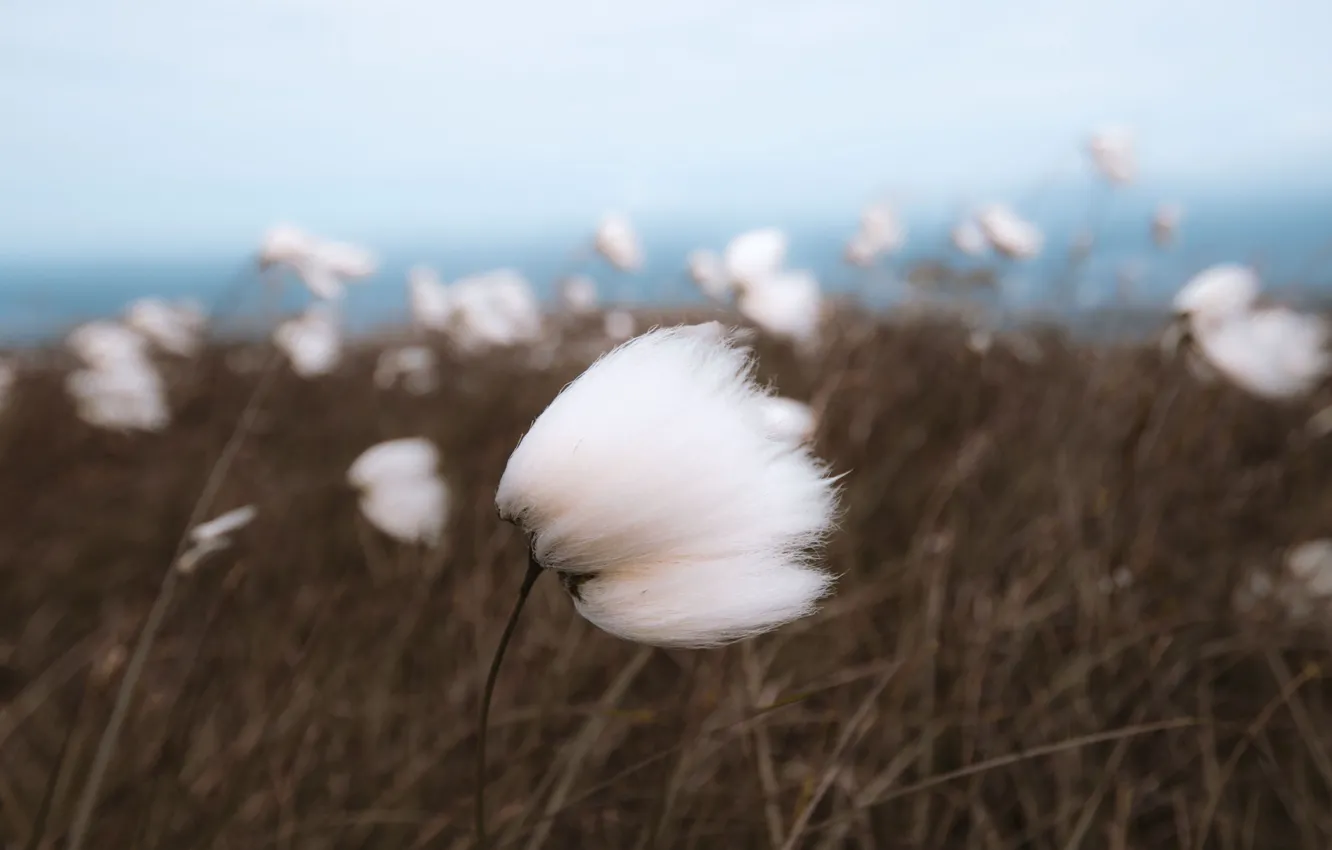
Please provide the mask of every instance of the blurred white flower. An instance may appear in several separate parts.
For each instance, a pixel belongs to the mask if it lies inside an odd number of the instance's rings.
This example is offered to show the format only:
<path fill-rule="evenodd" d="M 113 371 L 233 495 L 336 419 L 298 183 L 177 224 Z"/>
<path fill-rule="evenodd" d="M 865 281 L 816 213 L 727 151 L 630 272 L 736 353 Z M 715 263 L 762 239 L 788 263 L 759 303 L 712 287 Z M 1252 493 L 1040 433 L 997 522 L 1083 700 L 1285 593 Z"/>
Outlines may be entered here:
<path fill-rule="evenodd" d="M 635 272 L 642 268 L 644 260 L 643 252 L 639 238 L 632 225 L 623 215 L 611 214 L 604 217 L 598 226 L 594 239 L 594 247 L 608 262 L 620 271 Z"/>
<path fill-rule="evenodd" d="M 202 347 L 204 340 L 203 336 L 207 321 L 202 309 L 195 303 L 188 301 L 173 303 L 157 298 L 143 298 L 132 302 L 125 312 L 124 320 L 126 325 L 166 352 L 185 357 L 195 356 Z"/>
<path fill-rule="evenodd" d="M 817 427 L 817 420 L 813 411 L 808 404 L 792 399 L 778 396 L 768 396 L 762 407 L 766 429 L 772 438 L 798 444 L 813 440 Z"/>
<path fill-rule="evenodd" d="M 535 562 L 558 573 L 580 614 L 604 630 L 630 640 L 660 646 L 705 647 L 745 638 L 809 614 L 832 586 L 832 577 L 814 566 L 810 552 L 829 533 L 838 502 L 834 478 L 804 446 L 771 437 L 764 410 L 769 394 L 754 382 L 751 355 L 717 334 L 664 329 L 641 335 L 604 356 L 558 395 L 527 432 L 510 458 L 495 495 L 499 514 L 526 530 Z"/>
<path fill-rule="evenodd" d="M 731 286 L 757 284 L 780 272 L 785 265 L 787 250 L 787 237 L 781 230 L 774 228 L 762 228 L 743 233 L 733 238 L 726 247 L 723 256 L 723 268 Z"/>
<path fill-rule="evenodd" d="M 443 331 L 447 329 L 453 315 L 454 307 L 448 288 L 440 279 L 433 269 L 419 265 L 409 269 L 408 276 L 409 306 L 413 321 L 417 326 L 432 330 Z"/>
<path fill-rule="evenodd" d="M 141 334 L 126 326 L 110 320 L 96 320 L 76 327 L 66 338 L 66 345 L 91 367 L 114 367 L 128 361 L 148 361 L 147 341 Z"/>
<path fill-rule="evenodd" d="M 274 331 L 273 341 L 286 356 L 297 376 L 308 379 L 333 372 L 341 361 L 343 343 L 338 311 L 328 304 L 315 303 L 299 316 L 281 323 Z"/>
<path fill-rule="evenodd" d="M 519 273 L 509 268 L 460 278 L 448 288 L 452 311 L 448 327 L 450 337 L 463 351 L 478 352 L 491 347 L 505 347 L 538 341 L 543 331 L 540 305 L 528 281 Z"/>
<path fill-rule="evenodd" d="M 987 240 L 996 252 L 1009 259 L 1024 260 L 1033 258 L 1041 252 L 1045 237 L 1034 224 L 1023 219 L 1009 207 L 1001 204 L 991 204 L 977 214 L 977 223 Z"/>
<path fill-rule="evenodd" d="M 383 350 L 378 359 L 373 379 L 379 389 L 389 389 L 401 382 L 406 390 L 413 395 L 426 395 L 438 388 L 437 358 L 434 351 L 424 346 L 405 346 Z"/>
<path fill-rule="evenodd" d="M 882 256 L 898 252 L 905 242 L 905 230 L 893 209 L 885 204 L 870 204 L 862 213 L 858 230 L 847 243 L 844 256 L 847 262 L 855 266 L 864 267 L 871 265 Z"/>
<path fill-rule="evenodd" d="M 166 428 L 170 419 L 163 382 L 151 363 L 146 360 L 127 359 L 113 364 L 102 365 L 70 373 L 66 378 L 66 388 L 75 402 L 78 416 L 91 426 L 117 431 L 137 430 L 160 431 Z"/>
<path fill-rule="evenodd" d="M 726 302 L 732 295 L 731 282 L 728 278 L 726 268 L 721 259 L 715 252 L 704 249 L 691 251 L 687 258 L 687 265 L 690 278 L 704 295 L 713 301 Z"/>
<path fill-rule="evenodd" d="M 561 280 L 558 287 L 558 297 L 560 305 L 566 311 L 576 314 L 586 314 L 595 310 L 598 300 L 597 286 L 595 281 L 587 275 L 572 275 Z"/>
<path fill-rule="evenodd" d="M 1173 242 L 1177 233 L 1183 214 L 1182 208 L 1179 204 L 1167 203 L 1158 206 L 1153 216 L 1151 232 L 1154 243 L 1160 247 L 1165 247 Z"/>
<path fill-rule="evenodd" d="M 1088 152 L 1097 171 L 1109 182 L 1116 185 L 1124 185 L 1132 182 L 1136 174 L 1136 163 L 1132 133 L 1125 128 L 1116 127 L 1104 129 L 1093 134 L 1088 142 Z"/>
<path fill-rule="evenodd" d="M 223 550 L 229 546 L 233 534 L 251 523 L 257 515 L 257 510 L 252 504 L 225 513 L 214 519 L 195 526 L 189 533 L 190 548 L 186 550 L 176 564 L 177 570 L 184 574 L 191 574 L 203 558 L 210 554 Z"/>
<path fill-rule="evenodd" d="M 802 270 L 779 272 L 757 281 L 737 285 L 737 309 L 744 317 L 771 335 L 789 340 L 806 347 L 817 344 L 822 316 L 822 295 L 819 282 L 811 272 Z"/>
<path fill-rule="evenodd" d="M 360 509 L 365 518 L 379 530 L 401 542 L 437 546 L 442 539 L 448 507 L 448 490 L 437 471 L 439 459 L 435 446 L 424 438 L 404 438 L 379 443 L 363 452 L 348 469 L 347 480 L 360 494 Z"/>
<path fill-rule="evenodd" d="M 629 339 L 634 335 L 636 328 L 636 322 L 631 312 L 620 310 L 614 310 L 605 314 L 604 321 L 604 332 L 609 339 L 619 342 Z"/>
<path fill-rule="evenodd" d="M 270 228 L 261 242 L 258 258 L 260 270 L 281 266 L 293 271 L 312 294 L 319 298 L 327 300 L 341 297 L 346 281 L 364 279 L 374 274 L 377 269 L 377 261 L 373 254 L 364 248 L 347 243 L 324 240 L 291 225 L 283 224 Z"/>
<path fill-rule="evenodd" d="M 1332 369 L 1329 326 L 1321 316 L 1298 313 L 1282 306 L 1260 307 L 1257 303 L 1260 281 L 1254 270 L 1235 264 L 1222 264 L 1208 268 L 1189 281 L 1175 297 L 1176 320 L 1162 341 L 1167 350 L 1176 349 L 1180 340 L 1190 340 L 1207 363 L 1240 388 L 1256 396 L 1274 399 L 1292 397 L 1310 392 Z"/>
<path fill-rule="evenodd" d="M 983 253 L 988 246 L 988 241 L 984 231 L 976 222 L 970 219 L 964 219 L 952 228 L 950 232 L 950 240 L 955 249 L 968 256 L 977 256 Z"/>

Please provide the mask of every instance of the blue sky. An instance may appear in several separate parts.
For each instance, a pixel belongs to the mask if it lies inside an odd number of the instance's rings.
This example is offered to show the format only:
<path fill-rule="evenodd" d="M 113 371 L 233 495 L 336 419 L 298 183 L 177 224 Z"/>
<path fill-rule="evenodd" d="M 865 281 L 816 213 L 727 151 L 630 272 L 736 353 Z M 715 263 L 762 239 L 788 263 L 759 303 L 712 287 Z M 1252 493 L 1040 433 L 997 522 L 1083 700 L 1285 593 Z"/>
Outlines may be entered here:
<path fill-rule="evenodd" d="M 895 3 L 840 0 L 674 0 L 670 3 L 413 0 L 42 0 L 0 9 L 0 257 L 187 254 L 244 250 L 274 220 L 291 219 L 340 236 L 376 241 L 539 233 L 584 228 L 607 208 L 662 222 L 724 213 L 770 218 L 835 214 L 884 191 L 900 199 L 977 199 L 1078 170 L 1086 131 L 1106 123 L 1128 124 L 1138 136 L 1144 181 L 1203 185 L 1332 184 L 1331 3 L 1324 1 L 1071 0 L 917 0 Z"/>

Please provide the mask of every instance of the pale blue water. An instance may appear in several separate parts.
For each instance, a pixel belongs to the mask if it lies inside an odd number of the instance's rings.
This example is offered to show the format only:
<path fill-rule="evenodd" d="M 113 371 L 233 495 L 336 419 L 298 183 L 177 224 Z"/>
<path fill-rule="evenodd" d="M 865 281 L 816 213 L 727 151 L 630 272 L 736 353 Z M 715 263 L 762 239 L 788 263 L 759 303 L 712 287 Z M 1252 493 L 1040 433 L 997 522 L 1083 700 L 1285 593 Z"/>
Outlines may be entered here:
<path fill-rule="evenodd" d="M 1187 201 L 1177 244 L 1164 250 L 1151 244 L 1149 224 L 1156 197 L 1144 190 L 1114 191 L 1095 185 L 1073 197 L 1029 197 L 1016 202 L 1020 211 L 1040 224 L 1048 237 L 1043 255 L 1027 263 L 1001 263 L 1001 288 L 990 299 L 1016 309 L 1045 306 L 1064 312 L 1093 309 L 1115 303 L 1118 272 L 1132 265 L 1140 274 L 1128 305 L 1138 309 L 1163 306 L 1186 278 L 1211 263 L 1226 261 L 1256 263 L 1270 289 L 1288 296 L 1332 296 L 1332 194 L 1233 202 Z M 182 261 L 98 261 L 92 257 L 40 263 L 0 262 L 0 345 L 25 344 L 49 338 L 86 319 L 118 313 L 128 301 L 141 296 L 195 297 L 206 305 L 223 305 L 231 315 L 255 314 L 264 301 L 249 256 L 229 257 Z M 683 272 L 685 255 L 696 246 L 718 249 L 744 224 L 723 227 L 681 226 L 642 233 L 649 264 L 639 275 L 618 274 L 575 244 L 535 241 L 467 247 L 381 250 L 382 269 L 373 279 L 349 287 L 346 314 L 353 329 L 363 330 L 406 318 L 405 271 L 416 262 L 434 266 L 446 280 L 507 265 L 525 273 L 545 298 L 559 276 L 578 270 L 597 278 L 604 299 L 636 303 L 687 303 L 701 300 Z M 815 270 L 829 292 L 856 292 L 869 304 L 886 305 L 902 295 L 901 273 L 921 259 L 942 259 L 966 269 L 987 263 L 960 257 L 947 243 L 951 214 L 905 211 L 909 242 L 902 254 L 869 273 L 850 269 L 841 262 L 842 249 L 856 218 L 852 210 L 845 221 L 787 227 L 791 243 L 790 266 Z M 1067 250 L 1076 232 L 1093 225 L 1098 245 L 1082 268 L 1070 269 Z M 307 300 L 299 285 L 286 287 L 282 308 L 294 311 Z M 758 220 L 748 225 L 783 224 Z"/>

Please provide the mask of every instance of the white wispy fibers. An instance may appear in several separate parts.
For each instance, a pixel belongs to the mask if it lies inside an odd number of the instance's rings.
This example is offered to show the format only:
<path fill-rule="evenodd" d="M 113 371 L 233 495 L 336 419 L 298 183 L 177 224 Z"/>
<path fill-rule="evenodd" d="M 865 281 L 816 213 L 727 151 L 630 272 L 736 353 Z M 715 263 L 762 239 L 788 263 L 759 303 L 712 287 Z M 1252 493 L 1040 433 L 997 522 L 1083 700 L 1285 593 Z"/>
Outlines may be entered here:
<path fill-rule="evenodd" d="M 594 247 L 597 252 L 619 271 L 636 272 L 642 268 L 644 261 L 644 254 L 639 237 L 632 225 L 625 216 L 613 213 L 605 216 L 598 225 L 594 238 Z"/>
<path fill-rule="evenodd" d="M 434 351 L 425 346 L 413 345 L 386 349 L 379 355 L 374 375 L 374 382 L 378 388 L 388 390 L 401 383 L 408 392 L 414 395 L 426 395 L 438 388 L 437 358 Z"/>
<path fill-rule="evenodd" d="M 769 227 L 748 231 L 733 238 L 725 248 L 722 260 L 726 277 L 731 285 L 742 285 L 760 283 L 781 271 L 785 264 L 788 247 L 787 237 L 784 232 L 776 228 Z"/>
<path fill-rule="evenodd" d="M 603 330 L 608 338 L 618 342 L 626 340 L 634 335 L 636 328 L 636 321 L 632 313 L 622 310 L 615 310 L 606 313 L 603 322 Z"/>
<path fill-rule="evenodd" d="M 732 295 L 731 283 L 722 259 L 713 250 L 699 249 L 690 252 L 687 257 L 687 270 L 692 281 L 705 296 L 713 301 L 726 302 Z"/>
<path fill-rule="evenodd" d="M 905 242 L 905 229 L 893 208 L 885 204 L 875 203 L 866 207 L 862 213 L 858 229 L 848 242 L 844 255 L 847 262 L 855 266 L 864 267 L 871 265 L 881 257 L 899 251 Z"/>
<path fill-rule="evenodd" d="M 447 329 L 453 315 L 454 305 L 447 287 L 433 269 L 421 265 L 417 265 L 408 270 L 408 294 L 409 308 L 413 323 L 418 327 L 442 332 Z"/>
<path fill-rule="evenodd" d="M 751 352 L 718 335 L 674 329 L 654 330 L 611 351 L 565 389 L 538 418 L 512 454 L 497 490 L 498 511 L 527 531 L 537 564 L 562 574 L 580 613 L 604 630 L 630 640 L 662 646 L 706 647 L 758 634 L 808 614 L 831 587 L 831 577 L 814 566 L 809 551 L 829 532 L 837 506 L 837 490 L 825 466 L 801 445 L 771 436 L 768 411 L 771 395 L 754 381 Z"/>
<path fill-rule="evenodd" d="M 1159 247 L 1166 247 L 1174 242 L 1183 214 L 1182 208 L 1179 204 L 1165 203 L 1157 207 L 1153 216 L 1151 230 L 1153 241 Z"/>
<path fill-rule="evenodd" d="M 811 406 L 797 400 L 778 396 L 768 396 L 763 406 L 766 427 L 770 437 L 798 444 L 813 440 L 817 427 L 817 419 Z"/>
<path fill-rule="evenodd" d="M 294 272 L 310 292 L 320 299 L 335 299 L 342 296 L 346 282 L 363 279 L 374 274 L 377 269 L 377 261 L 373 253 L 361 247 L 347 243 L 324 240 L 290 224 L 280 224 L 270 229 L 262 239 L 258 255 L 260 270 L 276 267 L 286 268 Z"/>
<path fill-rule="evenodd" d="M 364 517 L 374 526 L 386 534 L 402 542 L 437 546 L 442 539 L 448 508 L 448 490 L 437 470 L 439 459 L 438 451 L 428 439 L 416 437 L 385 441 L 369 448 L 354 461 L 347 473 L 348 482 L 360 493 L 359 507 Z"/>
<path fill-rule="evenodd" d="M 557 296 L 560 307 L 567 312 L 575 314 L 586 314 L 595 310 L 598 302 L 598 294 L 596 282 L 588 275 L 576 274 L 564 278 L 559 283 L 557 289 Z"/>
<path fill-rule="evenodd" d="M 1136 160 L 1132 133 L 1125 127 L 1109 127 L 1093 133 L 1088 142 L 1087 149 L 1096 170 L 1109 182 L 1115 185 L 1125 185 L 1131 183 L 1136 175 Z"/>
<path fill-rule="evenodd" d="M 1309 392 L 1332 371 L 1332 332 L 1321 316 L 1299 313 L 1283 306 L 1259 306 L 1260 279 L 1252 269 L 1236 264 L 1221 264 L 1206 269 L 1188 282 L 1175 297 L 1176 321 L 1162 342 L 1169 351 L 1175 349 L 1181 340 L 1191 341 L 1199 354 L 1221 375 L 1248 393 L 1271 400 L 1297 396 Z"/>
<path fill-rule="evenodd" d="M 989 243 L 984 231 L 974 220 L 968 218 L 961 221 L 950 230 L 950 241 L 955 249 L 967 256 L 978 256 L 984 253 Z"/>
<path fill-rule="evenodd" d="M 1045 239 L 1039 228 L 1022 218 L 1010 208 L 1001 204 L 991 204 L 982 209 L 977 215 L 976 221 L 986 239 L 994 250 L 1006 258 L 1017 260 L 1032 259 L 1041 252 Z"/>
<path fill-rule="evenodd" d="M 744 317 L 771 335 L 791 341 L 804 348 L 810 348 L 818 344 L 823 300 L 819 282 L 812 272 L 801 270 L 778 272 L 756 281 L 737 284 L 736 308 Z"/>
<path fill-rule="evenodd" d="M 211 554 L 224 550 L 230 545 L 232 536 L 238 531 L 251 523 L 257 515 L 257 509 L 251 504 L 228 512 L 192 528 L 188 536 L 190 546 L 181 556 L 176 565 L 177 570 L 184 574 L 191 574 L 203 558 Z"/>
<path fill-rule="evenodd" d="M 162 350 L 183 357 L 194 357 L 202 347 L 207 320 L 201 307 L 192 301 L 171 302 L 158 298 L 141 298 L 131 303 L 124 313 L 124 324 L 138 333 Z"/>
<path fill-rule="evenodd" d="M 338 312 L 330 303 L 314 303 L 298 317 L 285 321 L 276 328 L 273 335 L 273 341 L 287 358 L 294 372 L 300 377 L 308 379 L 328 374 L 337 368 L 341 360 L 343 345 L 343 336 Z"/>

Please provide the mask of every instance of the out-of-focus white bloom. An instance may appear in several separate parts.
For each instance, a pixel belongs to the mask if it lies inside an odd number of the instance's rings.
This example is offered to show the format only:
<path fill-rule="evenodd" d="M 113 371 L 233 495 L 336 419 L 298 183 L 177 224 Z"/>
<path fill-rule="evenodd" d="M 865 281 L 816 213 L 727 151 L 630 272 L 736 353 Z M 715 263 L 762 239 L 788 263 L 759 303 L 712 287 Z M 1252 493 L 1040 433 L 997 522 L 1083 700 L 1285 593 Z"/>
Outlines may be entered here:
<path fill-rule="evenodd" d="M 1318 539 L 1291 547 L 1287 552 L 1281 573 L 1275 580 L 1267 572 L 1255 571 L 1250 575 L 1248 584 L 1237 589 L 1235 600 L 1236 609 L 1247 613 L 1260 603 L 1269 600 L 1275 601 L 1289 618 L 1299 620 L 1314 616 L 1325 618 L 1332 610 L 1332 539 Z"/>
<path fill-rule="evenodd" d="M 463 351 L 476 352 L 492 347 L 502 347 L 534 342 L 542 335 L 542 319 L 540 306 L 531 287 L 523 276 L 514 270 L 501 269 L 495 271 L 464 277 L 448 287 L 449 297 L 454 309 L 447 329 L 450 337 Z"/>
<path fill-rule="evenodd" d="M 126 325 L 165 351 L 184 357 L 191 357 L 197 354 L 203 343 L 203 334 L 207 321 L 202 309 L 192 302 L 173 303 L 157 298 L 143 298 L 135 301 L 127 308 L 124 319 Z"/>
<path fill-rule="evenodd" d="M 373 526 L 401 542 L 438 545 L 442 538 L 448 507 L 448 490 L 437 471 L 439 459 L 435 446 L 424 438 L 404 438 L 380 443 L 364 451 L 347 471 L 348 482 L 360 492 L 360 511 Z"/>
<path fill-rule="evenodd" d="M 970 219 L 964 219 L 952 228 L 950 232 L 950 240 L 955 249 L 968 256 L 977 256 L 984 253 L 989 244 L 985 233 L 977 223 Z"/>
<path fill-rule="evenodd" d="M 635 272 L 641 269 L 644 261 L 644 256 L 639 238 L 632 225 L 623 215 L 611 214 L 603 218 L 596 231 L 594 239 L 594 246 L 597 252 L 616 268 L 622 271 Z"/>
<path fill-rule="evenodd" d="M 424 346 L 405 346 L 383 350 L 378 359 L 373 379 L 379 389 L 390 389 L 400 381 L 410 394 L 417 395 L 427 395 L 438 387 L 437 360 L 434 351 Z"/>
<path fill-rule="evenodd" d="M 576 314 L 586 314 L 595 310 L 598 300 L 597 286 L 595 281 L 586 275 L 573 275 L 563 279 L 558 286 L 558 296 L 561 307 L 568 312 Z"/>
<path fill-rule="evenodd" d="M 1024 260 L 1033 258 L 1041 252 L 1045 237 L 1035 225 L 1021 218 L 1009 207 L 999 204 L 993 204 L 982 209 L 977 216 L 977 224 L 994 250 L 1009 259 Z"/>
<path fill-rule="evenodd" d="M 66 389 L 74 400 L 79 417 L 94 427 L 120 431 L 134 430 L 161 431 L 169 424 L 170 416 L 163 382 L 151 363 L 144 359 L 129 359 L 73 372 L 66 377 Z"/>
<path fill-rule="evenodd" d="M 351 244 L 324 240 L 291 225 L 282 224 L 271 228 L 261 242 L 258 258 L 261 269 L 279 266 L 292 270 L 315 297 L 328 300 L 341 297 L 346 281 L 362 279 L 373 275 L 377 269 L 377 262 L 373 254 L 365 249 Z"/>
<path fill-rule="evenodd" d="M 809 552 L 829 533 L 837 505 L 836 487 L 826 468 L 804 446 L 771 436 L 766 411 L 769 394 L 754 381 L 751 354 L 716 333 L 691 333 L 677 328 L 651 331 L 613 350 L 562 391 L 531 427 L 510 458 L 495 495 L 499 514 L 525 529 L 537 564 L 557 572 L 580 614 L 604 630 L 630 640 L 660 646 L 707 647 L 745 638 L 809 614 L 832 586 L 832 577 L 815 567 Z"/>
<path fill-rule="evenodd" d="M 110 320 L 97 320 L 83 324 L 73 330 L 66 339 L 66 344 L 72 351 L 89 365 L 95 367 L 114 367 L 128 361 L 148 361 L 147 341 L 141 334 L 126 326 Z"/>
<path fill-rule="evenodd" d="M 1158 246 L 1164 247 L 1174 242 L 1183 214 L 1182 208 L 1179 204 L 1167 203 L 1158 206 L 1153 216 L 1151 232 L 1154 243 Z"/>
<path fill-rule="evenodd" d="M 632 338 L 636 329 L 636 322 L 632 313 L 622 310 L 615 310 L 607 313 L 604 318 L 604 332 L 609 339 L 619 342 Z"/>
<path fill-rule="evenodd" d="M 813 440 L 817 427 L 817 419 L 809 405 L 793 399 L 777 396 L 769 396 L 763 407 L 766 425 L 769 435 L 776 439 L 798 444 Z"/>
<path fill-rule="evenodd" d="M 408 271 L 408 281 L 409 306 L 414 323 L 420 327 L 440 331 L 446 330 L 453 315 L 454 306 L 448 289 L 433 270 L 424 266 L 415 266 Z"/>
<path fill-rule="evenodd" d="M 844 256 L 848 263 L 862 267 L 871 266 L 879 257 L 899 251 L 905 241 L 905 230 L 894 210 L 885 204 L 872 204 L 863 211 L 858 230 L 848 242 Z"/>
<path fill-rule="evenodd" d="M 1088 152 L 1097 171 L 1111 184 L 1124 185 L 1132 182 L 1136 174 L 1136 165 L 1132 135 L 1126 128 L 1107 128 L 1092 135 L 1088 142 Z"/>
<path fill-rule="evenodd" d="M 721 259 L 715 252 L 703 248 L 691 252 L 687 259 L 688 272 L 692 280 L 702 293 L 711 300 L 724 302 L 732 296 L 731 282 L 728 278 L 726 268 Z"/>
<path fill-rule="evenodd" d="M 768 333 L 807 346 L 817 343 L 822 315 L 822 293 L 817 279 L 810 271 L 799 270 L 780 272 L 754 283 L 738 284 L 737 309 L 743 316 Z"/>
<path fill-rule="evenodd" d="M 0 359 L 0 413 L 8 407 L 17 378 L 18 371 L 16 366 L 7 360 Z"/>
<path fill-rule="evenodd" d="M 1260 307 L 1256 305 L 1260 282 L 1253 270 L 1233 263 L 1212 266 L 1189 281 L 1175 297 L 1176 322 L 1162 343 L 1167 349 L 1175 349 L 1181 336 L 1189 336 L 1208 363 L 1229 380 L 1250 394 L 1275 399 L 1302 395 L 1313 389 L 1332 369 L 1332 354 L 1328 348 L 1332 337 L 1328 325 L 1320 316 L 1301 314 L 1284 307 Z"/>
<path fill-rule="evenodd" d="M 299 316 L 284 322 L 274 330 L 273 340 L 286 356 L 297 375 L 307 379 L 331 373 L 341 361 L 343 342 L 338 313 L 331 305 L 315 303 Z"/>
<path fill-rule="evenodd" d="M 743 285 L 758 284 L 780 272 L 785 264 L 787 251 L 787 239 L 785 234 L 777 228 L 762 228 L 743 233 L 733 238 L 726 247 L 723 256 L 723 267 L 731 285 Z"/>
<path fill-rule="evenodd" d="M 190 548 L 186 550 L 176 564 L 177 570 L 184 574 L 192 573 L 202 559 L 208 555 L 226 549 L 230 544 L 232 535 L 252 522 L 257 515 L 257 510 L 252 504 L 227 512 L 214 519 L 195 526 L 189 533 Z"/>

